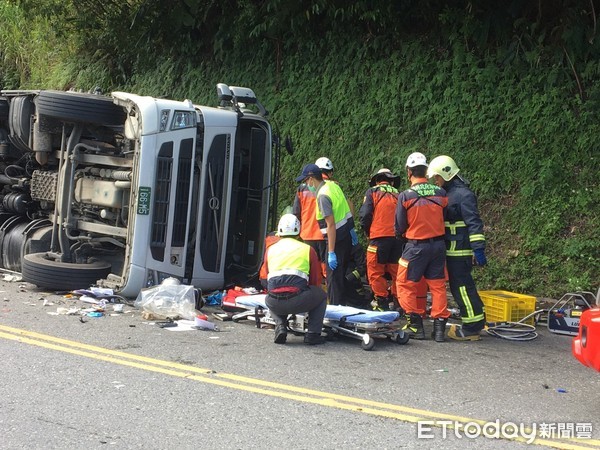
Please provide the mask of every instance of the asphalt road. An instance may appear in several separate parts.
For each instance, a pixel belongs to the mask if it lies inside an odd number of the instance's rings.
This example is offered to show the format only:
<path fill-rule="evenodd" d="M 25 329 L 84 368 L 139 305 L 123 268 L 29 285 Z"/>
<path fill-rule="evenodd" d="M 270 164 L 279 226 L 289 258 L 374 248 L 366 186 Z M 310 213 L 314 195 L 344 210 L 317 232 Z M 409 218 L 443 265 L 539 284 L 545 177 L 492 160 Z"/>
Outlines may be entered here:
<path fill-rule="evenodd" d="M 88 306 L 77 300 L 45 292 L 26 283 L 0 281 L 0 449 L 153 448 L 217 448 L 236 449 L 281 447 L 299 449 L 332 448 L 525 448 L 527 440 L 536 445 L 560 448 L 600 448 L 600 374 L 580 365 L 570 354 L 570 337 L 554 335 L 539 327 L 540 336 L 532 342 L 511 342 L 487 336 L 475 343 L 413 341 L 403 346 L 382 339 L 371 352 L 361 350 L 359 341 L 343 338 L 315 347 L 303 345 L 301 337 L 290 336 L 285 347 L 272 344 L 273 331 L 254 327 L 252 323 L 219 322 L 220 331 L 170 331 L 145 321 L 138 310 L 125 306 L 125 313 L 94 318 L 75 315 L 50 315 L 59 308 Z M 493 437 L 479 436 L 484 429 Z"/>

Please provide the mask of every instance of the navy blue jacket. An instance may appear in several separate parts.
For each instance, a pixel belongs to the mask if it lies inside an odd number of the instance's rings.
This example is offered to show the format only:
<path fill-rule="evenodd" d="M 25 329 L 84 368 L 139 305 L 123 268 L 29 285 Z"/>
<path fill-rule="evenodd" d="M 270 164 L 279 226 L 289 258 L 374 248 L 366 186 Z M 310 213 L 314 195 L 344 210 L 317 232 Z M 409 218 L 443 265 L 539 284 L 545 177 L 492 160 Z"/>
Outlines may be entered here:
<path fill-rule="evenodd" d="M 462 179 L 455 177 L 444 185 L 448 199 L 445 222 L 447 252 L 447 256 L 453 257 L 462 256 L 472 256 L 474 249 L 485 249 L 485 237 L 483 231 L 483 223 L 480 217 L 477 204 L 477 197 Z"/>

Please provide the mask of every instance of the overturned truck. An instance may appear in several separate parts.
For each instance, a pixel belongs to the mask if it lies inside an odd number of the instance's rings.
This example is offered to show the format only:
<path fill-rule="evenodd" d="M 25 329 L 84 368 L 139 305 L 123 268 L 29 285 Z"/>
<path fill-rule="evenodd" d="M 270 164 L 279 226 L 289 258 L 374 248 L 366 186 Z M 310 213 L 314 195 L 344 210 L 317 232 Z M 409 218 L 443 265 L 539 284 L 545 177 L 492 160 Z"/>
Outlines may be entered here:
<path fill-rule="evenodd" d="M 110 96 L 46 90 L 34 91 L 0 91 L 0 246 L 3 268 L 22 273 L 24 280 L 45 288 L 68 290 L 96 285 L 112 288 L 123 296 L 134 297 L 144 287 L 160 283 L 164 278 L 173 277 L 203 289 L 217 289 L 233 279 L 249 276 L 258 270 L 267 227 L 271 173 L 271 129 L 264 110 L 251 89 L 218 84 L 219 107 L 198 106 L 188 100 L 177 101 L 113 91 Z"/>

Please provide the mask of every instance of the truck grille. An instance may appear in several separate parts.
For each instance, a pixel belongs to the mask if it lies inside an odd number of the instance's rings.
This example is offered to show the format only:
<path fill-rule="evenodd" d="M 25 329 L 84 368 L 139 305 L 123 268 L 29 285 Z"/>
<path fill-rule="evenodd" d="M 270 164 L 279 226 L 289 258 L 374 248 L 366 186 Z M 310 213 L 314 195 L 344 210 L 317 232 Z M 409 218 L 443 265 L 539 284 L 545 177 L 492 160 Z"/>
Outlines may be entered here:
<path fill-rule="evenodd" d="M 174 215 L 172 238 L 172 247 L 182 247 L 185 245 L 188 217 L 190 178 L 192 165 L 192 153 L 193 139 L 184 139 L 181 143 L 178 166 Z"/>
<path fill-rule="evenodd" d="M 166 242 L 166 235 L 168 223 L 168 211 L 173 160 L 173 142 L 167 142 L 162 145 L 157 160 L 154 192 L 153 215 L 152 220 L 151 241 L 150 246 L 152 255 L 155 260 L 164 261 L 164 257 Z"/>

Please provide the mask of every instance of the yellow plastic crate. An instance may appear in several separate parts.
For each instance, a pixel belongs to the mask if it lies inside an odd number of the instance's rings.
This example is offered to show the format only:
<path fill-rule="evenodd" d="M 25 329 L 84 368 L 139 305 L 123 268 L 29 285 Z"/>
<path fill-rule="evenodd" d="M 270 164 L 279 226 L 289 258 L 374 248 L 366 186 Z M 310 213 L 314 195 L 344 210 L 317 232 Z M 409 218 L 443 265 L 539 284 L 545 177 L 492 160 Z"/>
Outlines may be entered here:
<path fill-rule="evenodd" d="M 536 298 L 532 296 L 505 291 L 497 290 L 491 291 L 479 291 L 479 294 L 485 306 L 486 322 L 517 322 L 535 311 L 536 303 Z M 535 325 L 535 318 L 532 317 L 523 322 L 531 325 Z"/>

